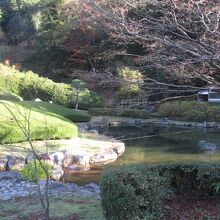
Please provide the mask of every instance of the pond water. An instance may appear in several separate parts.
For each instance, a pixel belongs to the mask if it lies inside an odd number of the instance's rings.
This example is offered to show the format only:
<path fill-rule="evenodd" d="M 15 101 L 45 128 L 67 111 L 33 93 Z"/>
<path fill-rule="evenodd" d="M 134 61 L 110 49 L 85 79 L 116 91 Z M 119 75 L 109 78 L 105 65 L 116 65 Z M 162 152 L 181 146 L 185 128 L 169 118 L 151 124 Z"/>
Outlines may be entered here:
<path fill-rule="evenodd" d="M 124 164 L 145 163 L 164 163 L 177 162 L 179 163 L 183 162 L 202 161 L 209 162 L 220 161 L 220 131 L 216 130 L 210 130 L 186 128 L 174 128 L 147 126 L 142 127 L 132 126 L 122 126 L 116 127 L 109 128 L 105 134 L 123 140 L 126 145 L 126 149 L 123 155 L 116 161 L 108 166 L 119 166 Z M 74 182 L 80 185 L 82 185 L 93 182 L 98 183 L 101 174 L 104 168 L 99 168 L 101 169 L 92 170 L 85 174 L 67 176 L 65 180 L 70 182 Z"/>

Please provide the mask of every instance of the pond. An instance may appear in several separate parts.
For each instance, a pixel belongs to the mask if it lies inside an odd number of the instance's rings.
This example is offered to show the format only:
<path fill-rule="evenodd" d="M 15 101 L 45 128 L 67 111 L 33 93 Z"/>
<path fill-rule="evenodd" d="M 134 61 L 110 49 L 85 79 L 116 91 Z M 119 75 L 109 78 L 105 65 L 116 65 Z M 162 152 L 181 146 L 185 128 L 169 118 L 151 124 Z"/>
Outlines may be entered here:
<path fill-rule="evenodd" d="M 123 155 L 116 161 L 108 166 L 119 166 L 124 164 L 145 163 L 162 163 L 179 162 L 177 163 L 185 162 L 202 161 L 209 162 L 220 161 L 220 131 L 216 130 L 184 128 L 148 126 L 121 126 L 109 128 L 105 134 L 123 140 L 126 145 L 126 149 Z M 85 174 L 68 176 L 65 180 L 69 182 L 74 182 L 80 185 L 82 185 L 93 182 L 98 183 L 101 174 L 104 168 L 99 168 L 101 169 L 92 170 Z"/>

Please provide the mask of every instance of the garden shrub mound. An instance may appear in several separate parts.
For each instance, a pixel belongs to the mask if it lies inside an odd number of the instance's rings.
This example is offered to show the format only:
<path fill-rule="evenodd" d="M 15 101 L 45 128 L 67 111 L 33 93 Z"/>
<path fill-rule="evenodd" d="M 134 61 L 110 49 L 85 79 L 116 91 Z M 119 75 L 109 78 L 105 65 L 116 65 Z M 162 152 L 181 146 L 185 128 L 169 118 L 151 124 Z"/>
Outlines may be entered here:
<path fill-rule="evenodd" d="M 159 112 L 160 116 L 165 117 L 176 119 L 191 121 L 220 121 L 220 105 L 213 106 L 208 103 L 192 101 L 176 101 L 172 102 L 168 102 L 160 105 L 159 108 Z"/>
<path fill-rule="evenodd" d="M 41 111 L 35 108 L 31 109 L 32 105 L 30 104 L 28 107 L 27 103 L 20 102 L 0 101 L 0 110 L 1 114 L 0 127 L 0 144 L 9 143 L 13 143 L 25 141 L 27 140 L 21 129 L 17 124 L 16 120 L 18 120 L 19 124 L 27 128 L 28 124 L 26 120 L 30 111 L 30 131 L 32 140 L 56 139 L 77 137 L 78 132 L 77 127 L 68 119 L 56 114 L 52 113 L 46 109 L 41 109 Z"/>
<path fill-rule="evenodd" d="M 74 122 L 86 122 L 90 121 L 91 117 L 91 115 L 89 115 L 87 111 L 81 110 L 74 111 L 73 109 L 67 108 L 63 106 L 46 102 L 40 101 L 41 102 L 28 101 L 24 101 L 23 100 L 22 105 L 28 108 L 31 107 L 34 111 L 43 112 L 41 113 L 47 112 L 47 115 L 55 116 L 56 117 L 60 117 L 58 116 L 64 117 Z"/>
<path fill-rule="evenodd" d="M 6 91 L 13 93 L 20 96 L 25 100 L 32 100 L 36 98 L 39 98 L 44 101 L 53 101 L 53 103 L 59 104 L 68 107 L 74 107 L 76 99 L 76 89 L 72 88 L 70 85 L 62 83 L 57 83 L 47 78 L 41 77 L 34 73 L 30 71 L 24 72 L 19 71 L 12 67 L 6 66 L 0 63 L 0 87 L 5 88 Z M 83 109 L 87 109 L 93 107 L 99 107 L 103 105 L 103 99 L 87 89 L 85 89 L 80 95 L 80 99 L 79 108 Z"/>
<path fill-rule="evenodd" d="M 147 112 L 143 110 L 127 109 L 108 108 L 107 108 L 91 108 L 87 111 L 93 116 L 118 116 L 122 117 L 139 118 L 146 119 L 150 118 L 150 113 Z"/>
<path fill-rule="evenodd" d="M 188 192 L 202 195 L 212 194 L 215 192 L 212 188 L 213 184 L 220 182 L 220 164 L 197 163 L 199 164 L 184 164 L 180 165 L 176 164 L 170 164 L 150 165 L 148 164 L 123 166 L 119 168 L 110 168 L 106 169 L 102 176 L 100 183 L 101 187 L 101 197 L 103 210 L 105 215 L 108 220 L 120 220 L 147 219 L 151 217 L 160 220 L 163 203 L 165 201 L 170 197 L 177 194 L 180 195 Z"/>

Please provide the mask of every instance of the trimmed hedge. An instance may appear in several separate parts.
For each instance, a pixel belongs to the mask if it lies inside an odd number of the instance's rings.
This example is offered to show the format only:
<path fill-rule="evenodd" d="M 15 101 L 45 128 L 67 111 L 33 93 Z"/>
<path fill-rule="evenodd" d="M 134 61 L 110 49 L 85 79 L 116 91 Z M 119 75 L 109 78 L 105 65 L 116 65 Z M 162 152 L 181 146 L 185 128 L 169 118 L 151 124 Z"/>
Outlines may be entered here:
<path fill-rule="evenodd" d="M 14 93 L 24 98 L 24 100 L 34 100 L 35 98 L 39 98 L 44 101 L 53 101 L 53 103 L 59 104 L 64 106 L 73 108 L 75 104 L 76 97 L 74 89 L 70 85 L 62 83 L 58 83 L 54 82 L 48 78 L 40 77 L 36 74 L 30 71 L 26 72 L 21 72 L 11 67 L 6 66 L 0 63 L 0 87 L 5 88 L 6 91 Z M 103 106 L 103 99 L 87 89 L 80 94 L 80 99 L 79 108 L 84 109 L 95 107 L 99 107 Z"/>
<path fill-rule="evenodd" d="M 168 102 L 160 105 L 159 108 L 159 112 L 160 116 L 174 118 L 174 119 L 179 118 L 184 120 L 193 121 L 220 121 L 220 105 L 218 106 L 213 106 L 208 103 L 203 102 L 189 101 L 180 101 L 176 102 Z"/>
<path fill-rule="evenodd" d="M 91 108 L 87 111 L 93 116 L 119 116 L 123 117 L 138 118 L 146 119 L 150 118 L 150 113 L 147 112 L 143 110 L 126 109 L 108 108 Z"/>
<path fill-rule="evenodd" d="M 200 164 L 172 164 L 150 165 L 135 165 L 123 166 L 119 168 L 109 168 L 105 170 L 100 182 L 101 188 L 101 197 L 103 210 L 105 215 L 108 220 L 119 220 L 148 219 L 150 216 L 156 219 L 160 219 L 161 211 L 163 204 L 163 202 L 171 196 L 177 193 L 181 193 L 192 192 L 202 194 L 213 193 L 212 187 L 214 183 L 220 182 L 220 164 L 214 164 L 202 163 Z"/>

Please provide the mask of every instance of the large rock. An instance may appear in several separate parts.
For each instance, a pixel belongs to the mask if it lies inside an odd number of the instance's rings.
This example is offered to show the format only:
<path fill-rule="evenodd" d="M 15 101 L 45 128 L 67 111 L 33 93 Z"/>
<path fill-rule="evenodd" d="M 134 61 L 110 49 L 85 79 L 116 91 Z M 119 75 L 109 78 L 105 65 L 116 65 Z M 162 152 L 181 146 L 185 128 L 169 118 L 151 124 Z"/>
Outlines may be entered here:
<path fill-rule="evenodd" d="M 15 156 L 7 155 L 9 156 L 6 156 L 7 161 L 6 164 L 6 170 L 8 171 L 15 170 L 19 170 L 23 168 L 25 164 L 25 162 L 24 158 Z"/>
<path fill-rule="evenodd" d="M 117 153 L 118 157 L 122 155 L 124 153 L 125 149 L 125 144 L 121 142 L 117 142 L 112 144 L 113 146 L 112 150 L 116 153 Z"/>
<path fill-rule="evenodd" d="M 51 173 L 51 178 L 58 181 L 62 179 L 64 174 L 64 172 L 62 166 L 58 165 L 55 165 L 52 170 Z"/>
<path fill-rule="evenodd" d="M 5 158 L 0 158 L 0 171 L 6 171 L 7 158 L 3 157 Z"/>
<path fill-rule="evenodd" d="M 89 167 L 90 161 L 90 155 L 87 154 L 82 152 L 80 153 L 79 151 L 78 153 L 73 155 L 73 162 L 85 167 Z"/>
<path fill-rule="evenodd" d="M 67 157 L 67 153 L 66 150 L 64 150 L 62 151 L 56 152 L 50 155 L 49 156 L 50 159 L 54 165 L 63 165 L 63 164 Z"/>
<path fill-rule="evenodd" d="M 113 150 L 109 150 L 98 154 L 95 154 L 90 157 L 90 165 L 93 166 L 102 166 L 115 161 L 118 157 L 117 153 Z"/>

